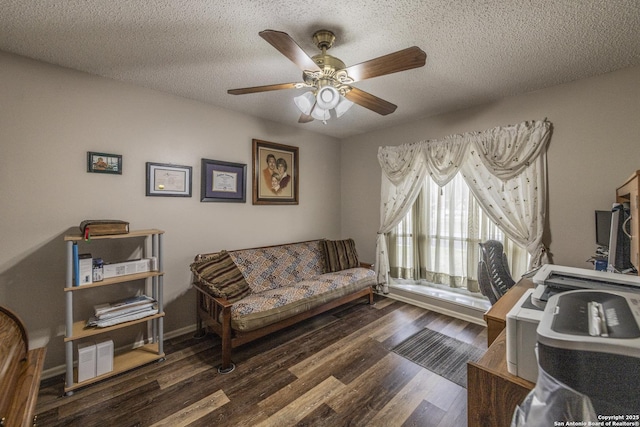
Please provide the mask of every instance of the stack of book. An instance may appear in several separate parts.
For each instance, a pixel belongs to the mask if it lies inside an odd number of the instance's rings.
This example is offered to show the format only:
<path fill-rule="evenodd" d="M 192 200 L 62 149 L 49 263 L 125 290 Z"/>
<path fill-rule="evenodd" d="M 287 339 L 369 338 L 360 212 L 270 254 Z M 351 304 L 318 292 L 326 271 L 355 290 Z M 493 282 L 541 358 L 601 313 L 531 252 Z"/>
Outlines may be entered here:
<path fill-rule="evenodd" d="M 158 313 L 158 306 L 156 300 L 145 295 L 141 295 L 110 303 L 102 304 L 94 306 L 94 316 L 87 321 L 86 327 L 106 327 L 150 316 Z"/>

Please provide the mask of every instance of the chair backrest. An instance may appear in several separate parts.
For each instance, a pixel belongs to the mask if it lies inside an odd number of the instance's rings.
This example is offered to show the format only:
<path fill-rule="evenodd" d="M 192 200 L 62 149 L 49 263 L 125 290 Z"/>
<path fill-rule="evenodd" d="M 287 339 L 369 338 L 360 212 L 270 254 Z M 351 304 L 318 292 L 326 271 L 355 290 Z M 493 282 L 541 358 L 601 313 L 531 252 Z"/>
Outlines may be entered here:
<path fill-rule="evenodd" d="M 490 301 L 492 305 L 510 288 L 516 283 L 511 276 L 506 255 L 503 251 L 503 246 L 501 242 L 493 240 L 489 240 L 483 243 L 479 243 L 480 249 L 480 259 L 478 267 L 478 282 L 481 291 Z"/>

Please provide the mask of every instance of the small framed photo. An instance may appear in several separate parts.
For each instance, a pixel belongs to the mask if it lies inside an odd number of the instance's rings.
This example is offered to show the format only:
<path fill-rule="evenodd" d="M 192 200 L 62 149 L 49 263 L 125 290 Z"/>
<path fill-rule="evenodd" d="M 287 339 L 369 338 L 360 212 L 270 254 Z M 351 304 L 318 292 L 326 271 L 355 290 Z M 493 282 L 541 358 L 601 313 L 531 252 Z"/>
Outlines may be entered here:
<path fill-rule="evenodd" d="M 246 202 L 246 164 L 235 163 L 206 159 L 201 159 L 201 202 Z"/>
<path fill-rule="evenodd" d="M 297 205 L 299 201 L 298 189 L 299 185 L 299 172 L 298 147 L 289 146 L 280 144 L 253 139 L 253 151 L 252 155 L 253 165 L 253 205 Z"/>
<path fill-rule="evenodd" d="M 122 174 L 122 155 L 94 152 L 87 152 L 87 172 L 97 173 L 118 174 Z"/>
<path fill-rule="evenodd" d="M 146 196 L 192 197 L 192 166 L 184 166 L 146 162 Z"/>

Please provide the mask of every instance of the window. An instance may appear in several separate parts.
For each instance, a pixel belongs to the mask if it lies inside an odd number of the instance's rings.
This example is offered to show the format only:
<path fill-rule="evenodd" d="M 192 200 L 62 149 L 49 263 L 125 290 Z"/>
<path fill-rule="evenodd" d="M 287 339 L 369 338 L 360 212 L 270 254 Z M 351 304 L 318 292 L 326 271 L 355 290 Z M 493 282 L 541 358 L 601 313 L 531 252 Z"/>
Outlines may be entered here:
<path fill-rule="evenodd" d="M 457 174 L 446 186 L 441 188 L 429 177 L 424 184 L 421 192 L 408 215 L 389 233 L 390 277 L 417 280 L 423 279 L 431 283 L 447 285 L 454 288 L 464 288 L 478 293 L 477 278 L 477 268 L 479 257 L 478 243 L 491 239 L 503 242 L 512 274 L 516 280 L 527 269 L 528 255 L 525 249 L 518 246 L 505 236 L 503 232 L 483 212 L 461 175 Z"/>

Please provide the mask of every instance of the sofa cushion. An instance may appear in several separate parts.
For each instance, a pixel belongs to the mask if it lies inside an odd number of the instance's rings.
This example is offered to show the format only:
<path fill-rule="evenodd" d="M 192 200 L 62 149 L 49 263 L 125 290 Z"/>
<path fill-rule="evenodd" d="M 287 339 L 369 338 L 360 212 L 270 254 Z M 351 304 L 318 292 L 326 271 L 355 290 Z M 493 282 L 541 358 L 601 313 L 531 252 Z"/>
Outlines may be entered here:
<path fill-rule="evenodd" d="M 259 248 L 245 249 L 228 252 L 242 273 L 254 293 L 286 286 L 290 286 L 296 283 L 324 273 L 324 254 L 320 240 L 295 243 Z"/>
<path fill-rule="evenodd" d="M 254 293 L 233 304 L 231 308 L 231 325 L 234 330 L 247 332 L 263 327 L 312 309 L 332 300 L 375 285 L 375 273 L 371 270 L 363 268 L 355 268 L 332 273 L 323 274 L 296 284 L 269 290 L 259 293 Z"/>
<path fill-rule="evenodd" d="M 359 266 L 359 262 L 354 240 L 352 239 L 336 240 L 338 241 L 326 240 L 322 241 L 325 254 L 326 266 L 326 272 L 335 272 L 351 268 L 355 268 Z"/>
<path fill-rule="evenodd" d="M 225 298 L 231 302 L 237 301 L 249 295 L 251 290 L 240 271 L 227 252 L 223 251 L 197 262 L 191 263 L 191 269 L 194 274 L 197 283 L 200 287 L 214 296 Z"/>

